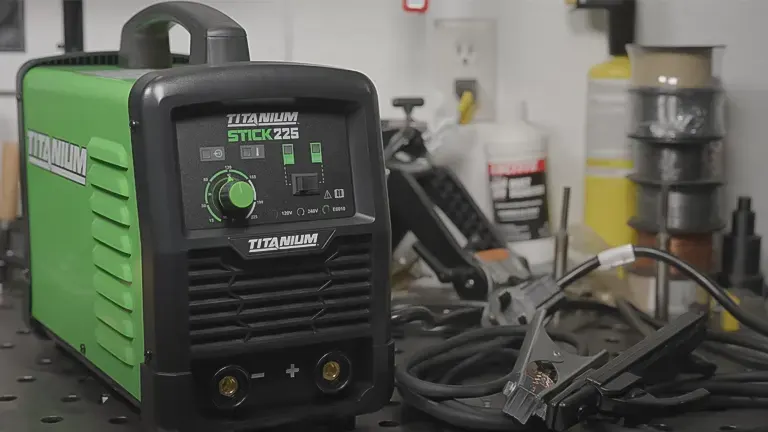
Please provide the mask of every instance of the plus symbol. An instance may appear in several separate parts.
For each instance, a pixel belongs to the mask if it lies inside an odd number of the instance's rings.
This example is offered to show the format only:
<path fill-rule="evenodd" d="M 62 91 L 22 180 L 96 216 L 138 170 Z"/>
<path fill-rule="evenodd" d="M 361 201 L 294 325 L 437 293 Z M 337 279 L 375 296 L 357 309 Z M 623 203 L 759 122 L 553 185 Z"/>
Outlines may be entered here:
<path fill-rule="evenodd" d="M 290 378 L 295 378 L 295 374 L 299 372 L 301 370 L 298 368 L 293 364 L 291 364 L 289 369 L 286 369 L 286 374 L 288 374 L 292 377 Z"/>

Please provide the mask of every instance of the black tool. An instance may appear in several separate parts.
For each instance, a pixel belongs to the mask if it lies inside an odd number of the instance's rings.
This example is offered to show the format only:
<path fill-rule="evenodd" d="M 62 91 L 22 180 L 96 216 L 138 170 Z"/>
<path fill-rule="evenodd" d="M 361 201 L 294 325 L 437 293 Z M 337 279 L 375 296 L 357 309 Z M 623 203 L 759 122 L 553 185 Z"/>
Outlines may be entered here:
<path fill-rule="evenodd" d="M 751 199 L 747 197 L 739 197 L 737 209 L 732 212 L 732 231 L 724 235 L 723 242 L 722 272 L 719 277 L 719 281 L 723 286 L 749 289 L 757 295 L 762 295 L 764 279 L 760 271 L 761 253 L 761 236 L 755 233 L 755 213 L 751 207 Z"/>
<path fill-rule="evenodd" d="M 550 431 L 562 432 L 588 417 L 597 413 L 621 417 L 641 415 L 657 415 L 684 408 L 704 400 L 710 394 L 705 390 L 699 389 L 683 395 L 669 398 L 657 398 L 642 391 L 645 386 L 668 380 L 688 363 L 677 359 L 684 358 L 703 341 L 706 329 L 706 315 L 690 313 L 681 316 L 595 370 L 608 356 L 604 351 L 588 358 L 565 353 L 549 338 L 543 328 L 546 311 L 536 313 L 515 366 L 517 378 L 508 384 L 504 392 L 508 399 L 502 411 L 525 425 L 533 415 L 543 420 Z"/>
<path fill-rule="evenodd" d="M 453 284 L 460 298 L 475 300 L 485 300 L 489 292 L 501 285 L 514 285 L 530 277 L 526 262 L 506 248 L 506 242 L 483 213 L 469 193 L 450 169 L 432 165 L 421 133 L 410 127 L 412 110 L 424 102 L 417 99 L 395 99 L 394 105 L 405 109 L 406 115 L 406 125 L 399 136 L 390 137 L 385 152 L 389 162 L 388 186 L 393 240 L 392 245 L 398 245 L 409 231 L 419 240 L 414 248 L 424 260 L 435 272 L 440 281 Z M 439 212 L 445 215 L 448 219 L 467 240 L 467 245 L 463 248 L 450 231 Z M 502 254 L 494 254 L 495 258 L 487 263 L 483 263 L 476 253 L 490 250 L 504 250 Z M 405 164 L 395 159 L 404 152 L 410 159 L 427 158 L 427 164 Z"/>

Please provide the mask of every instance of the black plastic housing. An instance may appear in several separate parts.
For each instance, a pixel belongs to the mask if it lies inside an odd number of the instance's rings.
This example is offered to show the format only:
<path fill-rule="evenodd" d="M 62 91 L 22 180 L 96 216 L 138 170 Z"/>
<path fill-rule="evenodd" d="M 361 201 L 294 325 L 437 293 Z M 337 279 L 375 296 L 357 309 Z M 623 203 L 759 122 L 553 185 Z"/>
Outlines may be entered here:
<path fill-rule="evenodd" d="M 390 226 L 377 97 L 373 83 L 357 72 L 306 65 L 267 63 L 236 63 L 223 66 L 190 66 L 150 72 L 137 81 L 129 96 L 129 104 L 142 246 L 144 297 L 145 345 L 151 359 L 142 366 L 142 416 L 153 425 L 170 430 L 189 431 L 247 430 L 312 419 L 342 419 L 377 410 L 389 400 L 393 389 L 393 346 L 390 336 L 390 305 L 389 272 L 391 249 Z M 182 228 L 183 212 L 176 148 L 174 114 L 179 108 L 209 104 L 246 106 L 264 101 L 298 101 L 302 99 L 325 100 L 334 104 L 344 103 L 357 214 L 349 218 L 187 231 Z M 368 237 L 368 261 L 371 285 L 367 324 L 345 334 L 319 331 L 311 338 L 273 338 L 268 341 L 224 345 L 210 349 L 191 350 L 189 296 L 176 294 L 188 292 L 188 256 L 195 251 L 234 249 L 230 237 L 304 231 L 330 232 L 332 237 L 321 249 L 250 260 L 247 265 L 275 267 L 296 265 L 320 255 L 335 239 Z M 288 388 L 280 384 L 262 386 L 266 399 L 285 400 L 280 406 L 269 405 L 261 409 L 253 404 L 231 412 L 213 412 L 200 398 L 206 374 L 222 365 L 246 363 L 268 358 L 270 362 L 305 358 L 317 361 L 324 353 L 339 350 L 352 354 L 360 364 L 354 365 L 363 381 L 337 395 L 309 398 L 302 396 L 311 389 Z M 296 400 L 277 397 L 286 393 L 300 393 Z"/>
<path fill-rule="evenodd" d="M 145 361 L 141 366 L 142 401 L 135 400 L 109 377 L 74 350 L 68 350 L 118 394 L 138 406 L 149 431 L 210 432 L 259 429 L 296 422 L 327 422 L 350 427 L 355 416 L 377 411 L 389 401 L 393 391 L 394 346 L 391 339 L 389 270 L 391 253 L 391 233 L 376 89 L 368 78 L 357 72 L 308 65 L 263 63 L 237 63 L 224 66 L 184 66 L 189 58 L 174 55 L 175 68 L 147 73 L 136 82 L 128 100 L 133 151 L 143 262 Z M 345 218 L 233 228 L 187 231 L 183 228 L 181 191 L 173 112 L 178 108 L 203 104 L 253 104 L 261 100 L 293 101 L 308 98 L 345 106 L 356 214 Z M 266 343 L 244 343 L 193 352 L 190 342 L 189 260 L 197 252 L 214 253 L 226 259 L 238 255 L 231 237 L 310 230 L 329 236 L 322 247 L 301 253 L 286 252 L 251 261 L 239 260 L 245 272 L 254 268 L 295 267 L 299 274 L 304 263 L 331 261 L 341 245 L 356 244 L 368 248 L 356 258 L 365 257 L 367 281 L 370 285 L 366 323 L 346 332 L 323 333 L 301 338 L 274 337 Z M 254 387 L 270 405 L 261 409 L 252 404 L 233 410 L 213 410 L 201 395 L 201 382 L 208 383 L 220 365 L 235 365 L 263 361 L 274 363 L 286 356 L 307 362 L 306 372 L 310 372 L 325 353 L 341 351 L 356 361 L 354 382 L 335 394 L 297 392 L 280 385 Z M 19 84 L 33 67 L 59 65 L 118 65 L 118 52 L 70 54 L 33 60 L 24 65 L 17 76 Z M 39 335 L 59 339 L 31 317 L 31 296 L 26 291 L 23 312 L 25 320 Z M 25 161 L 22 151 L 22 215 L 27 216 Z M 23 134 L 23 108 L 19 102 L 19 132 Z M 300 403 L 285 398 L 295 393 L 303 397 Z"/>

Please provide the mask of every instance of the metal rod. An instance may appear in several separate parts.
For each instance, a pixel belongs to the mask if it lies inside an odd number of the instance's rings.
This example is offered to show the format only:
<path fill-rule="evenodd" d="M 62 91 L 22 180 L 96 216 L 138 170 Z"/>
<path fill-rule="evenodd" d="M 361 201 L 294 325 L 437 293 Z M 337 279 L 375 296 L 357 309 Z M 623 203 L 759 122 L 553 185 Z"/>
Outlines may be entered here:
<path fill-rule="evenodd" d="M 669 317 L 670 286 L 669 285 L 669 265 L 657 260 L 656 267 L 655 306 L 655 317 L 660 320 L 664 321 L 668 321 Z M 659 219 L 659 231 L 657 237 L 658 248 L 664 251 L 668 251 L 670 238 L 668 231 L 669 189 L 667 185 L 662 185 L 660 192 Z"/>
<path fill-rule="evenodd" d="M 560 224 L 555 237 L 554 276 L 557 279 L 561 278 L 565 273 L 567 269 L 568 249 L 568 221 L 571 187 L 564 187 L 562 199 Z"/>

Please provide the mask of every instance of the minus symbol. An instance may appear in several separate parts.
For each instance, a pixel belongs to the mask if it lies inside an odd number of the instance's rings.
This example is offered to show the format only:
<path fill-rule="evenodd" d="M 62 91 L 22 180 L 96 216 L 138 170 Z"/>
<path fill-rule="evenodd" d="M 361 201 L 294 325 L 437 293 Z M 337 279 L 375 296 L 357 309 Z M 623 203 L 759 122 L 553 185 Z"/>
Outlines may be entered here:
<path fill-rule="evenodd" d="M 266 377 L 264 373 L 255 373 L 257 374 L 252 374 L 251 377 L 253 379 L 258 379 Z"/>

